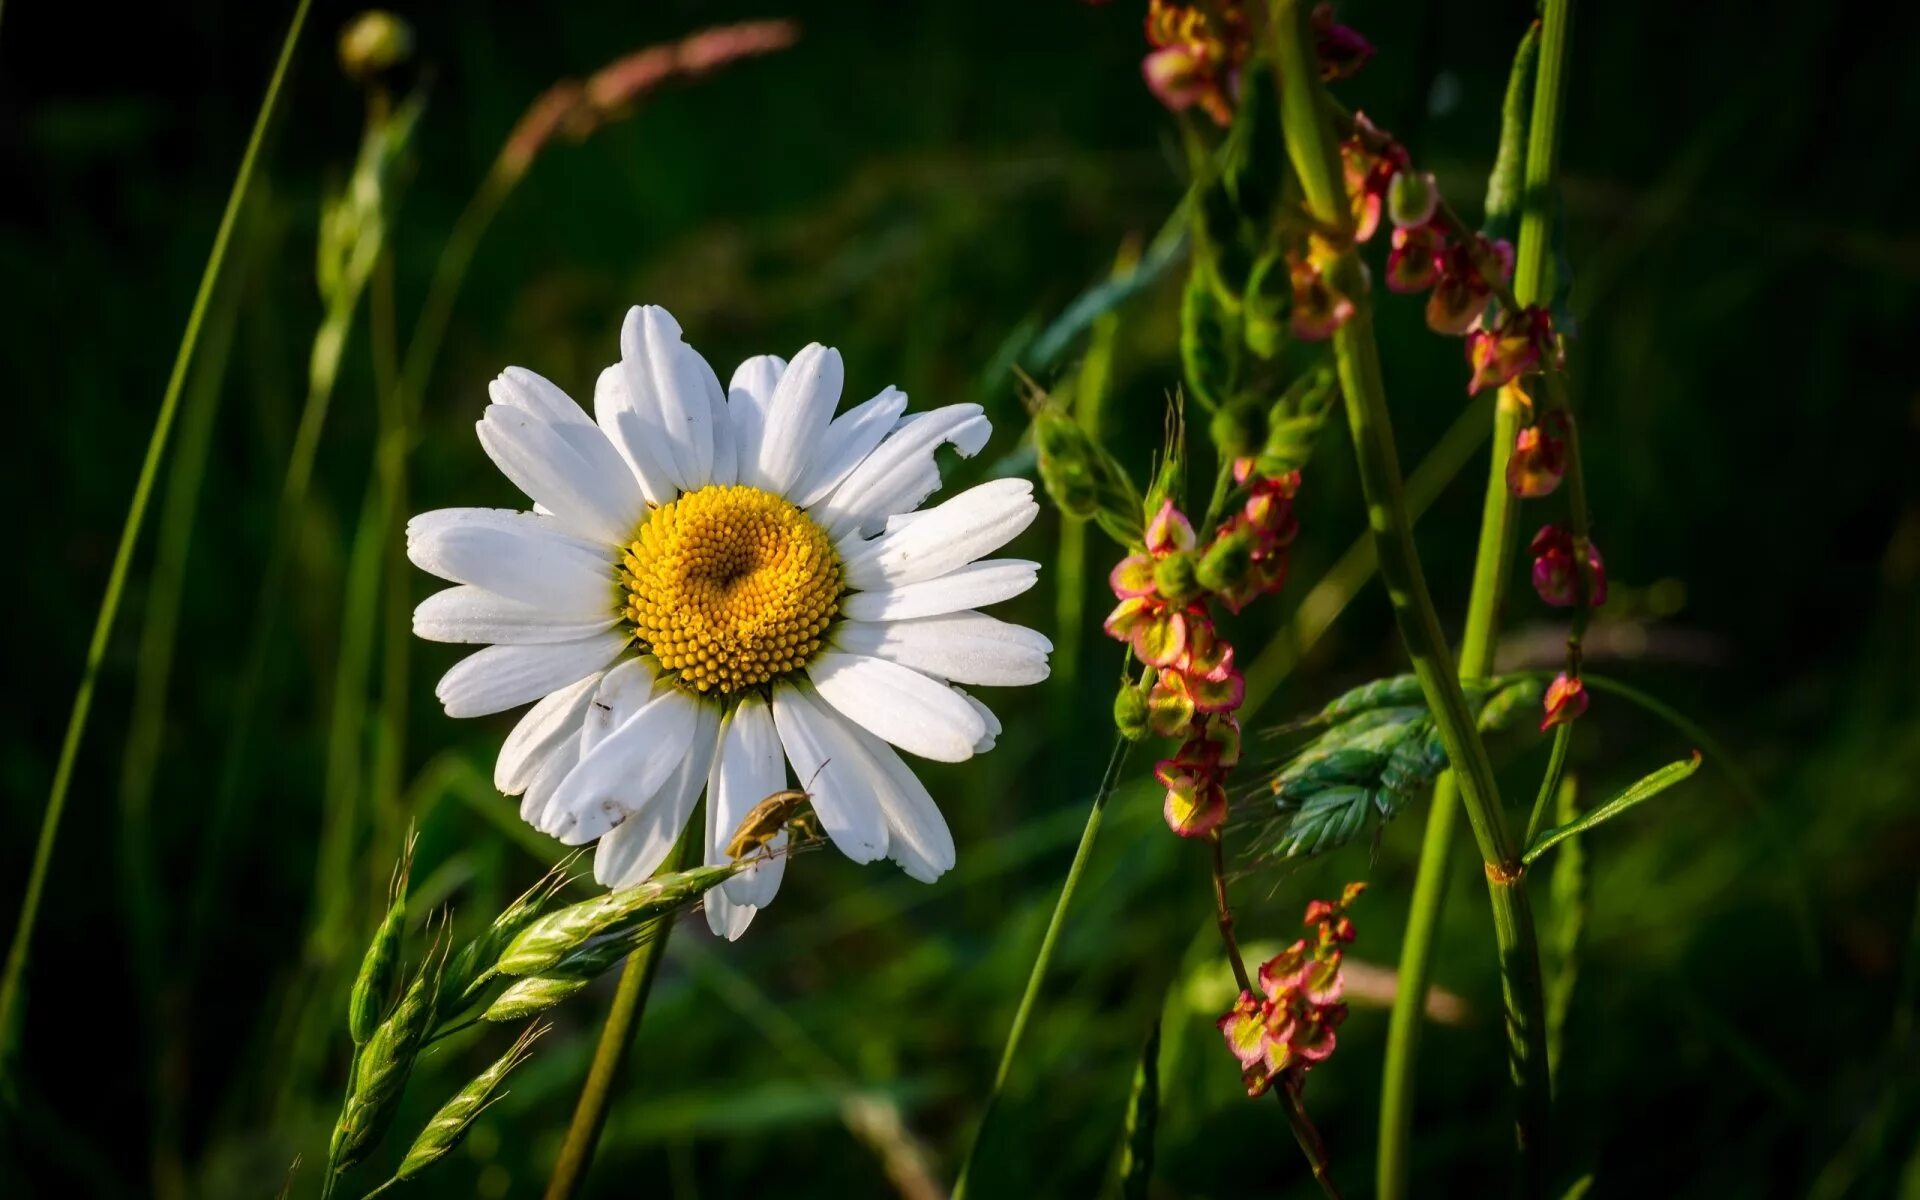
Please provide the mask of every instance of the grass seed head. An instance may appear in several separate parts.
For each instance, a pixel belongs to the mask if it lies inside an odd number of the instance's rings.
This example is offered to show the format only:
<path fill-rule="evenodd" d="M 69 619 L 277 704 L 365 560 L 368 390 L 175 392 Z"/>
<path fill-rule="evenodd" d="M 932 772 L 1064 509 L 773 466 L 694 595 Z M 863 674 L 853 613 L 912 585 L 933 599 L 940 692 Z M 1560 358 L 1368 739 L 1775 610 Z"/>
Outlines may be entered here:
<path fill-rule="evenodd" d="M 444 931 L 422 961 L 401 1000 L 390 1015 L 377 1026 L 360 1053 L 348 1096 L 332 1139 L 329 1162 L 336 1174 L 363 1160 L 378 1143 L 390 1123 L 420 1049 L 435 1024 L 437 997 L 446 962 Z"/>
<path fill-rule="evenodd" d="M 498 1088 L 509 1073 L 529 1056 L 531 1044 L 550 1027 L 534 1023 L 525 1028 L 506 1053 L 477 1075 L 437 1111 L 412 1144 L 395 1173 L 397 1180 L 410 1180 L 451 1151 L 470 1129 L 480 1113 L 496 1099 Z"/>
<path fill-rule="evenodd" d="M 365 953 L 350 993 L 348 1020 L 349 1032 L 355 1046 L 364 1046 L 375 1031 L 393 989 L 405 922 L 407 893 L 415 841 L 410 835 L 394 868 L 389 891 L 389 907 Z"/>
<path fill-rule="evenodd" d="M 645 883 L 562 908 L 532 922 L 511 941 L 494 966 L 494 973 L 512 976 L 544 974 L 595 938 L 631 929 L 647 921 L 691 906 L 706 892 L 750 864 L 732 863 L 715 866 L 704 866 L 660 876 Z"/>

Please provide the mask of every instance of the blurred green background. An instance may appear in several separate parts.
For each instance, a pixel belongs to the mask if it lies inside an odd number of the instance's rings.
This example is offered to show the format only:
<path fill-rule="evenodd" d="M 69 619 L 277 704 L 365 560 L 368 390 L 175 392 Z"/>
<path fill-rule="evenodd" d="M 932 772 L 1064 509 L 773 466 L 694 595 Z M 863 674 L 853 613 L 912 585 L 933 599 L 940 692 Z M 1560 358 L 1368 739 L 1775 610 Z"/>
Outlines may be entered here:
<path fill-rule="evenodd" d="M 793 16 L 797 46 L 664 93 L 582 143 L 549 146 L 482 239 L 421 402 L 408 508 L 518 502 L 471 435 L 491 375 L 520 363 L 587 397 L 630 302 L 666 304 L 723 375 L 743 356 L 824 341 L 842 348 L 856 397 L 897 382 L 922 406 L 977 400 L 996 417 L 996 439 L 948 485 L 1018 468 L 1024 419 L 1007 365 L 1134 238 L 1152 237 L 1184 188 L 1174 126 L 1140 84 L 1140 4 L 1021 0 L 926 3 L 435 5 L 408 7 L 429 102 L 397 188 L 391 271 L 356 318 L 249 700 L 246 661 L 320 305 L 313 266 L 320 198 L 352 170 L 364 102 L 336 65 L 333 38 L 355 8 L 317 3 L 203 338 L 175 442 L 109 655 L 42 914 L 0 1143 L 0 1189 L 13 1196 L 266 1196 L 303 1153 L 295 1195 L 313 1195 L 346 1061 L 342 999 L 406 819 L 421 828 L 419 891 L 477 922 L 540 875 L 552 855 L 485 781 L 508 718 L 450 722 L 430 694 L 457 647 L 409 646 L 399 793 L 365 778 L 390 652 L 345 603 L 380 422 L 374 360 L 410 331 L 444 240 L 521 111 L 550 83 L 717 21 Z M 1591 889 L 1558 1085 L 1556 1179 L 1596 1172 L 1595 1195 L 1920 1196 L 1920 1040 L 1915 1037 L 1920 668 L 1920 226 L 1913 217 L 1920 29 L 1910 9 L 1717 2 L 1582 6 L 1576 14 L 1562 164 L 1589 486 L 1616 591 L 1596 636 L 1595 667 L 1652 690 L 1717 733 L 1756 786 L 1744 795 L 1722 763 L 1586 840 Z M 592 1195 L 922 1196 L 956 1169 L 1104 756 L 1117 646 L 1099 635 L 1109 546 L 1093 534 L 1084 595 L 1057 595 L 1058 571 L 1005 611 L 1060 643 L 1049 685 L 990 697 L 1008 727 L 993 755 L 927 774 L 961 845 L 960 866 L 933 888 L 829 855 L 808 857 L 741 943 L 715 943 L 696 918 L 677 934 L 588 1185 Z M 83 5 L 10 0 L 0 21 L 0 344 L 8 378 L 8 598 L 0 721 L 0 916 L 11 929 L 85 643 L 173 351 L 291 4 Z M 1314 1193 L 1273 1107 L 1246 1101 L 1211 1023 L 1227 1001 L 1200 850 L 1167 834 L 1142 754 L 1112 809 L 1025 1054 L 989 1138 L 978 1196 L 1096 1196 L 1109 1183 L 1136 1054 L 1156 1011 L 1167 1013 L 1155 1196 Z M 1367 2 L 1340 10 L 1380 51 L 1342 96 L 1396 132 L 1470 212 L 1490 163 L 1505 69 L 1530 5 Z M 1462 1008 L 1426 1035 L 1414 1174 L 1420 1194 L 1490 1195 L 1505 1190 L 1509 1103 L 1486 905 L 1463 833 L 1437 977 Z M 534 1195 L 553 1157 L 607 998 L 605 986 L 573 1001 L 466 1145 L 411 1190 L 422 1195 Z M 1379 838 L 1298 870 L 1250 869 L 1234 882 L 1246 940 L 1290 940 L 1304 900 L 1365 877 L 1355 959 L 1394 963 L 1424 808 Z M 1178 269 L 1123 308 L 1107 419 L 1131 463 L 1145 464 L 1177 373 Z M 1466 404 L 1459 343 L 1426 334 L 1415 299 L 1385 296 L 1380 321 L 1402 456 L 1420 462 Z M 1385 1010 L 1363 999 L 1306 1093 L 1351 1196 L 1369 1193 Z M 1364 526 L 1343 433 L 1331 434 L 1307 475 L 1292 583 L 1233 630 L 1251 662 Z M 1280 720 L 1402 663 L 1382 596 L 1370 586 L 1288 672 L 1249 728 Z M 1602 694 L 1574 746 L 1588 802 L 1689 748 L 1677 732 Z M 1485 457 L 1475 449 L 1420 525 L 1421 547 L 1446 620 L 1463 612 Z M 386 1154 L 354 1178 L 369 1187 L 440 1100 L 511 1039 L 496 1029 L 447 1042 L 420 1070 Z M 1506 627 L 1511 662 L 1548 664 L 1559 632 L 1517 576 Z M 1495 746 L 1512 795 L 1531 795 L 1545 740 L 1522 735 Z M 1012 552 L 1052 563 L 1062 528 L 1050 510 Z M 434 586 L 410 569 L 397 582 L 407 606 Z M 1569 916 L 1540 889 L 1545 926 Z"/>

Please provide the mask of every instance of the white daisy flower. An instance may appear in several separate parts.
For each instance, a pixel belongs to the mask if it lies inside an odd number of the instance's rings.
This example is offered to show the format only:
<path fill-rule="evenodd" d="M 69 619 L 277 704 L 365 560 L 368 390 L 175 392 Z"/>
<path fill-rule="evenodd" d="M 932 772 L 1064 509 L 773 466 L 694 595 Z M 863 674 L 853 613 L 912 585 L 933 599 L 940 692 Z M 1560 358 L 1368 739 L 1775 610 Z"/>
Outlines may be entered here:
<path fill-rule="evenodd" d="M 991 431 L 979 405 L 959 404 L 906 416 L 907 396 L 892 387 L 835 417 L 845 373 L 837 350 L 810 344 L 789 363 L 770 355 L 743 362 L 726 390 L 665 309 L 634 307 L 621 330 L 621 360 L 598 377 L 592 417 L 546 378 L 512 367 L 493 382 L 478 437 L 493 462 L 533 501 L 533 511 L 445 508 L 409 522 L 408 555 L 417 566 L 458 585 L 430 597 L 415 610 L 414 632 L 427 640 L 490 644 L 452 667 L 436 690 L 450 717 L 477 717 L 535 702 L 504 742 L 494 773 L 500 791 L 521 797 L 522 819 L 570 846 L 597 841 L 595 879 L 613 889 L 641 882 L 659 867 L 704 791 L 706 862 L 726 862 L 725 844 L 751 806 L 792 782 L 807 789 L 826 836 L 856 863 L 887 857 L 928 883 L 954 865 L 955 847 L 942 815 L 899 751 L 952 763 L 992 748 L 1001 725 L 984 704 L 955 685 L 1024 685 L 1048 676 L 1046 637 L 974 610 L 1022 593 L 1036 582 L 1038 563 L 985 557 L 1023 531 L 1039 511 L 1026 480 L 998 479 L 916 512 L 940 484 L 934 451 L 946 444 L 971 457 Z M 786 858 L 776 853 L 708 894 L 707 917 L 715 932 L 735 939 L 778 889 Z"/>

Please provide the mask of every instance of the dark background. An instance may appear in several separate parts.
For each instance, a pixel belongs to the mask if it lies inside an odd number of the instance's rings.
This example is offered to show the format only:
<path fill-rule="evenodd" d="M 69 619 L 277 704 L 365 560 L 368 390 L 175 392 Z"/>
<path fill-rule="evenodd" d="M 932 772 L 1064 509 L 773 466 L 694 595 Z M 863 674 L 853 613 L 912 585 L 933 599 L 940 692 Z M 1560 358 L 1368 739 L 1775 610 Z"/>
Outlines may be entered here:
<path fill-rule="evenodd" d="M 1920 1048 L 1915 1039 L 1920 516 L 1914 347 L 1920 310 L 1915 20 L 1889 6 L 1583 4 L 1575 14 L 1562 160 L 1588 484 L 1614 584 L 1595 666 L 1653 691 L 1722 737 L 1762 800 L 1742 796 L 1722 763 L 1586 841 L 1593 887 L 1558 1081 L 1556 1179 L 1596 1172 L 1595 1195 L 1920 1195 Z M 1185 186 L 1174 126 L 1140 84 L 1140 4 L 959 3 L 427 5 L 408 9 L 431 90 L 392 241 L 399 329 L 408 330 L 447 232 L 523 108 L 552 81 L 717 21 L 791 14 L 803 28 L 796 48 L 659 96 L 628 120 L 544 153 L 482 241 L 424 400 L 411 507 L 514 502 L 469 433 L 491 374 L 518 362 L 586 396 L 629 302 L 666 304 L 716 366 L 822 339 L 846 353 L 853 395 L 898 382 L 922 406 L 974 399 L 996 416 L 995 442 L 950 481 L 972 480 L 1017 450 L 1023 421 L 1003 351 L 1107 271 L 1122 240 L 1156 231 Z M 164 476 L 102 680 L 39 925 L 19 1056 L 9 1074 L 0 1177 L 10 1195 L 269 1195 L 297 1152 L 312 1196 L 345 1065 L 340 958 L 356 954 L 395 847 L 367 826 L 354 832 L 353 945 L 334 952 L 308 934 L 344 571 L 378 428 L 362 313 L 295 541 L 231 822 L 206 833 L 319 305 L 312 262 L 320 194 L 350 170 L 363 110 L 332 49 L 351 6 L 317 3 L 235 244 L 186 403 L 218 402 L 205 463 L 183 486 Z M 897 1113 L 946 1180 L 957 1166 L 1104 754 L 1115 646 L 1098 635 L 1108 546 L 1095 536 L 1075 673 L 995 701 L 1009 732 L 986 760 L 928 773 L 961 845 L 961 866 L 933 889 L 828 855 L 809 859 L 740 944 L 712 943 L 697 920 L 675 942 L 591 1182 L 596 1195 L 891 1195 L 881 1157 L 912 1142 L 849 1132 L 847 1094 Z M 83 5 L 11 0 L 0 24 L 0 358 L 5 363 L 7 620 L 0 627 L 0 913 L 10 931 L 86 640 L 175 345 L 291 4 Z M 1226 1002 L 1198 850 L 1166 834 L 1141 756 L 1111 814 L 989 1148 L 981 1195 L 1093 1196 L 1110 1173 L 1138 1045 L 1167 998 L 1156 1196 L 1313 1194 L 1275 1112 L 1245 1100 L 1210 1022 Z M 1399 134 L 1469 212 L 1490 164 L 1504 75 L 1527 4 L 1345 4 L 1380 53 L 1341 94 Z M 1426 1036 L 1414 1174 L 1420 1194 L 1503 1191 L 1509 1103 L 1486 911 L 1463 835 L 1437 972 L 1467 1013 Z M 578 998 L 464 1147 L 412 1190 L 445 1196 L 533 1194 L 550 1162 L 589 1054 L 605 989 Z M 164 496 L 197 485 L 144 854 L 158 866 L 156 902 L 129 892 L 123 767 Z M 1250 942 L 1289 939 L 1303 901 L 1368 877 L 1355 958 L 1393 964 L 1424 808 L 1381 838 L 1295 872 L 1253 871 L 1236 883 Z M 424 875 L 476 920 L 544 869 L 500 798 L 411 791 Z M 1426 335 L 1414 300 L 1384 297 L 1380 326 L 1402 456 L 1418 462 L 1464 405 L 1459 343 Z M 1368 1193 L 1385 1010 L 1363 999 L 1306 1093 L 1351 1196 Z M 1107 422 L 1142 464 L 1177 374 L 1177 272 L 1126 308 Z M 1344 436 L 1332 435 L 1308 474 L 1293 584 L 1235 632 L 1250 656 L 1363 527 Z M 1248 727 L 1314 707 L 1342 687 L 1401 667 L 1382 597 L 1366 589 Z M 1675 731 L 1604 695 L 1574 745 L 1589 802 L 1690 747 Z M 415 645 L 406 778 L 448 760 L 488 765 L 507 721 L 449 722 L 430 695 L 454 648 Z M 1421 524 L 1421 547 L 1446 620 L 1463 610 L 1483 473 L 1476 454 Z M 507 1035 L 454 1042 L 421 1069 L 388 1155 Z M 1557 632 L 1516 571 L 1507 646 L 1518 662 L 1550 662 Z M 1510 794 L 1531 795 L 1543 743 L 1521 736 L 1498 748 Z M 1007 614 L 1069 641 L 1048 579 Z M 1060 521 L 1049 511 L 1014 552 L 1052 562 Z M 1540 888 L 1544 925 L 1568 915 Z"/>

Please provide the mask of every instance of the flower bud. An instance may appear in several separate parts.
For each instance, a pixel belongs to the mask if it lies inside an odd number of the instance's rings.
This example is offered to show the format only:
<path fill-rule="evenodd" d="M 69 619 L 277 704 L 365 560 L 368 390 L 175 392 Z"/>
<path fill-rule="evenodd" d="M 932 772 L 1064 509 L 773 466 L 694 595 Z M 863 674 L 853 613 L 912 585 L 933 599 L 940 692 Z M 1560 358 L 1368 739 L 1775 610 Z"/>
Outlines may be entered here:
<path fill-rule="evenodd" d="M 1569 531 L 1556 523 L 1541 527 L 1529 549 L 1534 556 L 1531 581 L 1544 603 L 1556 607 L 1571 607 L 1578 602 L 1578 582 L 1576 574 L 1573 539 Z M 1587 546 L 1587 561 L 1590 571 L 1588 608 L 1598 608 L 1604 604 L 1607 596 L 1607 579 L 1602 558 L 1596 545 L 1589 539 Z"/>
<path fill-rule="evenodd" d="M 1402 294 L 1418 292 L 1433 286 L 1440 275 L 1440 264 L 1446 248 L 1444 236 L 1430 224 L 1410 227 L 1396 227 L 1393 231 L 1386 272 L 1386 284 L 1389 290 Z"/>
<path fill-rule="evenodd" d="M 1507 467 L 1507 481 L 1510 492 L 1517 497 L 1525 499 L 1541 498 L 1550 494 L 1558 487 L 1566 469 L 1566 442 L 1545 428 L 1542 423 L 1519 429 Z M 1555 414 L 1560 425 L 1564 427 L 1565 416 Z M 1506 386 L 1518 388 L 1518 382 Z"/>
<path fill-rule="evenodd" d="M 1322 3 L 1313 8 L 1310 19 L 1315 41 L 1315 53 L 1323 83 L 1347 78 L 1358 72 L 1374 55 L 1375 49 L 1367 39 L 1350 27 L 1335 22 L 1332 4 Z"/>
<path fill-rule="evenodd" d="M 1123 736 L 1133 741 L 1141 740 L 1146 736 L 1148 725 L 1148 700 L 1145 692 L 1131 683 L 1123 683 L 1113 700 L 1113 716 L 1116 727 Z"/>
<path fill-rule="evenodd" d="M 1254 530 L 1243 525 L 1220 533 L 1202 555 L 1196 573 L 1197 583 L 1208 591 L 1218 593 L 1233 593 L 1242 589 L 1253 566 L 1253 556 L 1259 539 Z"/>
<path fill-rule="evenodd" d="M 1589 695 L 1580 679 L 1561 671 L 1549 685 L 1543 699 L 1544 716 L 1540 726 L 1541 731 L 1576 720 L 1588 710 Z"/>
<path fill-rule="evenodd" d="M 1431 172 L 1401 171 L 1394 176 L 1388 188 L 1387 207 L 1389 218 L 1397 228 L 1409 229 L 1427 226 L 1437 212 L 1440 196 L 1434 176 Z"/>
<path fill-rule="evenodd" d="M 1175 605 L 1184 604 L 1195 597 L 1200 589 L 1196 579 L 1196 556 L 1190 551 L 1175 551 L 1159 559 L 1154 566 L 1155 591 L 1166 601 Z"/>
<path fill-rule="evenodd" d="M 1250 399 L 1243 399 L 1223 407 L 1215 413 L 1211 423 L 1212 438 L 1223 459 L 1237 459 L 1250 455 L 1263 443 L 1267 435 L 1266 424 L 1266 413 L 1262 407 Z"/>
<path fill-rule="evenodd" d="M 376 78 L 410 59 L 414 46 L 414 33 L 408 22 L 391 12 L 375 9 L 360 13 L 342 30 L 337 47 L 341 68 L 351 78 L 361 83 Z"/>
<path fill-rule="evenodd" d="M 1329 337 L 1352 316 L 1355 310 L 1352 300 L 1334 289 L 1319 266 L 1306 257 L 1296 257 L 1292 265 L 1293 305 L 1291 317 L 1291 329 L 1294 336 L 1304 341 L 1321 341 Z"/>

